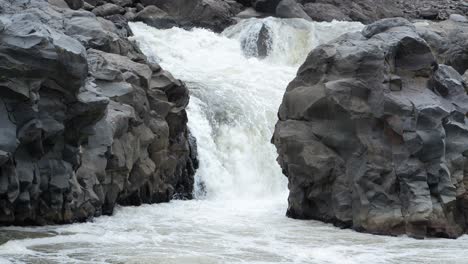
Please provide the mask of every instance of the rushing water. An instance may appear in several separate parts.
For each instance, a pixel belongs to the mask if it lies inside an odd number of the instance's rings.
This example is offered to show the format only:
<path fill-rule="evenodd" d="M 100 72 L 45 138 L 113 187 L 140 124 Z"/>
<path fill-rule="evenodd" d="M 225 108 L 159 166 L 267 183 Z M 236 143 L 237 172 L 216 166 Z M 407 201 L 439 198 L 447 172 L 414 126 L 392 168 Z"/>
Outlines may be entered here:
<path fill-rule="evenodd" d="M 247 263 L 255 264 L 282 263 L 468 263 L 468 236 L 455 240 L 416 240 L 405 237 L 383 237 L 343 230 L 319 222 L 294 220 L 285 218 L 287 190 L 287 182 L 275 160 L 275 148 L 269 143 L 276 118 L 276 113 L 286 86 L 294 77 L 298 67 L 312 48 L 345 32 L 358 30 L 363 26 L 358 23 L 311 23 L 301 20 L 283 20 L 269 18 L 242 21 L 220 35 L 201 29 L 186 31 L 178 28 L 158 30 L 139 23 L 131 25 L 136 40 L 144 53 L 187 84 L 191 92 L 191 102 L 189 106 L 189 125 L 199 144 L 200 167 L 196 176 L 196 201 L 172 201 L 172 203 L 118 208 L 113 216 L 104 216 L 87 223 L 69 225 L 28 228 L 13 227 L 0 229 L 0 250 L 0 263 L 144 263 L 181 264 Z M 256 37 L 264 24 L 272 37 L 268 40 L 269 54 L 263 61 L 248 55 L 256 54 Z"/>

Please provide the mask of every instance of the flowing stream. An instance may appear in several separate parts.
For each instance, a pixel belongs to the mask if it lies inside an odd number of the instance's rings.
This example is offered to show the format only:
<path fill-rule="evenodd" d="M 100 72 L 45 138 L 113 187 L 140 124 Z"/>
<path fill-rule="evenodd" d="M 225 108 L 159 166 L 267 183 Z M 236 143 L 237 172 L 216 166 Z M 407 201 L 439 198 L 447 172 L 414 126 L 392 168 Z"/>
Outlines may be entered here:
<path fill-rule="evenodd" d="M 302 20 L 266 18 L 245 20 L 219 34 L 203 29 L 184 30 L 177 28 L 158 30 L 139 23 L 131 24 L 135 40 L 147 56 L 187 84 L 192 95 L 188 111 L 190 128 L 198 142 L 200 166 L 196 176 L 195 200 L 133 207 L 119 207 L 113 216 L 99 217 L 92 222 L 69 225 L 27 228 L 11 227 L 0 229 L 0 263 L 126 263 L 197 264 L 248 263 L 252 264 L 283 263 L 325 264 L 338 263 L 468 263 L 468 236 L 453 240 L 430 239 L 416 240 L 405 237 L 387 237 L 358 233 L 351 230 L 342 230 L 320 222 L 295 220 L 285 217 L 287 202 L 287 181 L 276 162 L 276 151 L 270 140 L 284 90 L 311 49 L 344 33 L 362 29 L 362 24 L 347 22 L 313 23 Z M 267 58 L 259 59 L 253 56 L 259 53 L 257 42 L 259 33 L 265 26 L 270 37 L 265 42 L 268 52 Z"/>

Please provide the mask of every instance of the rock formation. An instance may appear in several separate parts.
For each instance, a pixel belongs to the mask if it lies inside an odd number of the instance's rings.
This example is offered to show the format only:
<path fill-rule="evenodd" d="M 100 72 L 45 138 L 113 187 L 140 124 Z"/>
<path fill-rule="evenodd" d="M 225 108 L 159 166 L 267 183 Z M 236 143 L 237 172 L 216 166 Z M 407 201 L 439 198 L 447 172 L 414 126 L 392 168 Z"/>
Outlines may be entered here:
<path fill-rule="evenodd" d="M 65 6 L 77 9 L 85 5 L 82 1 L 47 1 L 8 0 L 0 2 L 0 225 L 7 225 L 69 223 L 104 214 L 111 214 L 116 203 L 130 205 L 168 201 L 174 197 L 191 198 L 194 171 L 197 165 L 194 141 L 189 134 L 185 109 L 190 99 L 186 86 L 155 64 L 149 62 L 134 44 L 126 38 L 131 34 L 124 15 L 127 2 L 116 0 L 90 12 L 82 10 L 73 11 Z"/>
<path fill-rule="evenodd" d="M 289 181 L 290 194 L 287 215 L 294 218 L 314 219 L 332 223 L 338 226 L 378 234 L 395 235 L 406 234 L 416 237 L 432 236 L 456 238 L 467 230 L 468 221 L 468 160 L 468 122 L 467 118 L 468 106 L 467 86 L 459 72 L 464 71 L 456 59 L 450 49 L 440 52 L 428 40 L 428 31 L 422 31 L 403 18 L 381 20 L 367 26 L 362 32 L 346 34 L 328 44 L 322 45 L 313 50 L 299 70 L 297 76 L 288 86 L 279 111 L 279 120 L 272 140 L 278 151 L 278 161 Z M 441 63 L 453 64 L 455 68 Z"/>

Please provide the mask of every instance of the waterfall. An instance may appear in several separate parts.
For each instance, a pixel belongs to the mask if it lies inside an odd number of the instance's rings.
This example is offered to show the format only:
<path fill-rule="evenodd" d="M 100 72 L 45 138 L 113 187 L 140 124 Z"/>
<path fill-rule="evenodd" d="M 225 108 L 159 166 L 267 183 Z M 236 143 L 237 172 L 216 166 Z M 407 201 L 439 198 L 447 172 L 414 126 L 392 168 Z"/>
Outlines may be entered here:
<path fill-rule="evenodd" d="M 168 203 L 116 208 L 113 216 L 102 216 L 90 222 L 59 226 L 33 227 L 6 227 L 1 230 L 0 237 L 16 237 L 0 246 L 0 263 L 55 263 L 108 264 L 112 263 L 217 264 L 287 264 L 392 263 L 466 263 L 466 249 L 468 235 L 453 241 L 430 239 L 417 241 L 404 237 L 383 237 L 343 230 L 320 222 L 289 219 L 285 215 L 287 203 L 287 182 L 275 160 L 276 152 L 270 142 L 278 108 L 287 84 L 293 79 L 299 66 L 312 48 L 326 42 L 342 33 L 362 29 L 362 24 L 349 22 L 315 23 L 297 19 L 284 20 L 272 18 L 244 20 L 218 34 L 202 29 L 185 30 L 177 28 L 158 30 L 137 22 L 131 24 L 135 40 L 146 55 L 187 84 L 192 95 L 189 110 L 189 127 L 198 140 L 200 167 L 197 173 L 197 199 L 188 201 L 174 200 Z"/>
<path fill-rule="evenodd" d="M 294 77 L 298 68 L 312 48 L 346 32 L 359 30 L 363 24 L 344 22 L 322 23 L 310 22 L 300 19 L 280 19 L 271 17 L 263 19 L 248 19 L 228 28 L 221 34 L 216 34 L 207 30 L 196 28 L 188 31 L 178 28 L 163 30 L 153 28 L 141 23 L 131 23 L 130 26 L 135 35 L 133 38 L 148 58 L 157 63 L 187 84 L 191 93 L 191 100 L 188 110 L 190 128 L 198 142 L 200 167 L 196 175 L 195 196 L 200 198 L 206 194 L 206 198 L 256 198 L 279 197 L 285 199 L 287 181 L 276 162 L 276 152 L 270 141 L 277 117 L 277 113 L 285 88 Z M 266 58 L 260 59 L 255 57 L 259 52 L 258 41 L 263 41 Z"/>

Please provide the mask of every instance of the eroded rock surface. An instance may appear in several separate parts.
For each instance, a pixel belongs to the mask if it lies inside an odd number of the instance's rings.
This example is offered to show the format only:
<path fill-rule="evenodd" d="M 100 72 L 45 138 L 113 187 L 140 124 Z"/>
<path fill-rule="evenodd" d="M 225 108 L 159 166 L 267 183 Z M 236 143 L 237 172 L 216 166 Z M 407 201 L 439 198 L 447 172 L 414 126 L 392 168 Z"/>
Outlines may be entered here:
<path fill-rule="evenodd" d="M 431 236 L 458 237 L 467 230 L 468 209 L 468 163 L 466 158 L 468 151 L 468 99 L 465 82 L 459 72 L 450 66 L 438 64 L 432 48 L 418 33 L 415 26 L 403 18 L 381 20 L 368 26 L 361 32 L 346 34 L 328 44 L 322 45 L 313 50 L 299 70 L 297 76 L 288 86 L 279 111 L 279 120 L 272 140 L 278 151 L 278 161 L 289 181 L 288 217 L 319 220 L 365 232 L 392 235 L 406 234 L 417 237 Z"/>
<path fill-rule="evenodd" d="M 0 225 L 8 225 L 69 223 L 104 214 L 111 214 L 116 204 L 131 205 L 168 201 L 174 197 L 191 198 L 196 158 L 194 141 L 189 134 L 185 109 L 189 100 L 189 94 L 185 85 L 155 64 L 150 64 L 136 46 L 126 38 L 131 33 L 123 16 L 125 1 L 114 1 L 93 13 L 81 10 L 75 11 L 56 1 L 53 6 L 44 1 L 18 1 L 0 2 L 0 29 Z M 83 1 L 65 1 L 69 5 L 82 5 Z"/>

